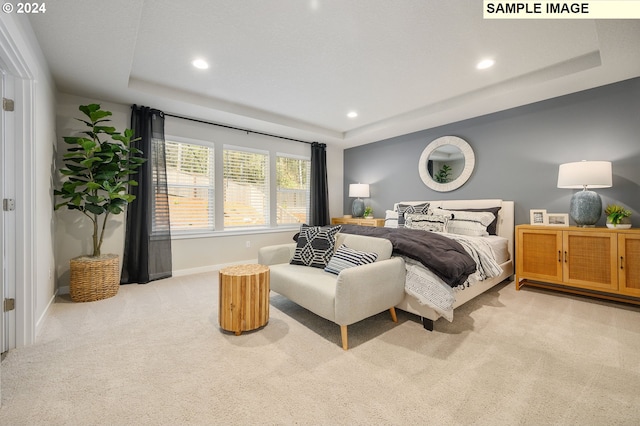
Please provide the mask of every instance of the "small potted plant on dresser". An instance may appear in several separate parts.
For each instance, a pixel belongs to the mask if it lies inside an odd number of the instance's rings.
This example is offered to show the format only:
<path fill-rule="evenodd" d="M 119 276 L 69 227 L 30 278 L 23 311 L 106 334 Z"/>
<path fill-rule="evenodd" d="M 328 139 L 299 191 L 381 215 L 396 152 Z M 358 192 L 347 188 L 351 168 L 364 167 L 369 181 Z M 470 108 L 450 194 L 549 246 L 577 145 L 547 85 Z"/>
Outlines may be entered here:
<path fill-rule="evenodd" d="M 371 206 L 367 206 L 366 208 L 365 206 L 364 215 L 363 213 L 364 218 L 368 219 L 372 219 L 373 217 L 373 210 Z"/>
<path fill-rule="evenodd" d="M 627 229 L 631 228 L 631 225 L 629 217 L 631 216 L 631 211 L 619 205 L 614 204 L 610 204 L 606 206 L 604 211 L 607 218 L 606 221 L 606 225 L 608 228 L 619 229 Z"/>
<path fill-rule="evenodd" d="M 128 193 L 128 188 L 138 184 L 129 178 L 145 160 L 141 157 L 142 151 L 130 146 L 134 130 L 126 129 L 122 134 L 113 127 L 106 125 L 112 113 L 101 109 L 99 104 L 80 105 L 79 109 L 87 118 L 77 119 L 88 127 L 80 136 L 63 137 L 64 141 L 70 145 L 63 161 L 65 167 L 59 170 L 64 177 L 59 189 L 54 189 L 54 195 L 62 200 L 53 207 L 57 210 L 63 207 L 80 212 L 92 222 L 92 254 L 78 257 L 70 260 L 70 295 L 72 300 L 76 302 L 96 301 L 114 296 L 118 293 L 120 271 L 118 254 L 101 254 L 101 248 L 108 219 L 113 215 L 122 214 L 127 204 L 135 199 L 134 195 Z"/>

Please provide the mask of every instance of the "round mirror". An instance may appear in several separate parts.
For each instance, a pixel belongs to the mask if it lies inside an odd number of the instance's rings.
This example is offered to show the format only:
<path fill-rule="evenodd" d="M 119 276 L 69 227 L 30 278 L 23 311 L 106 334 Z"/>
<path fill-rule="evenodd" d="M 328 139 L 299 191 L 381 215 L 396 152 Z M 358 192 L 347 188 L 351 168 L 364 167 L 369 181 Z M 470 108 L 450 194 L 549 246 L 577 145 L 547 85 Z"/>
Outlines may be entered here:
<path fill-rule="evenodd" d="M 463 185 L 469 178 L 473 171 L 475 163 L 475 157 L 472 149 L 468 143 L 459 137 L 451 136 L 443 136 L 431 142 L 423 151 L 419 161 L 419 173 L 422 180 L 428 187 L 436 191 L 443 192 L 451 191 L 456 189 Z"/>

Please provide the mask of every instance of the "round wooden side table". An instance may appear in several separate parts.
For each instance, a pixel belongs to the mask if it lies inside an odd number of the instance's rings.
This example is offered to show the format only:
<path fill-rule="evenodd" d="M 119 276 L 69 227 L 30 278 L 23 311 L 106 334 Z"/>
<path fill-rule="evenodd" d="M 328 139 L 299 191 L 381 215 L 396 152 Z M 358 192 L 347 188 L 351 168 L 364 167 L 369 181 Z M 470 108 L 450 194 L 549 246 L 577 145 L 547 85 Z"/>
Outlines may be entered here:
<path fill-rule="evenodd" d="M 267 324 L 269 317 L 269 311 L 270 275 L 268 266 L 257 264 L 245 264 L 227 267 L 219 270 L 219 324 L 222 329 L 240 335 L 243 331 L 254 330 Z"/>

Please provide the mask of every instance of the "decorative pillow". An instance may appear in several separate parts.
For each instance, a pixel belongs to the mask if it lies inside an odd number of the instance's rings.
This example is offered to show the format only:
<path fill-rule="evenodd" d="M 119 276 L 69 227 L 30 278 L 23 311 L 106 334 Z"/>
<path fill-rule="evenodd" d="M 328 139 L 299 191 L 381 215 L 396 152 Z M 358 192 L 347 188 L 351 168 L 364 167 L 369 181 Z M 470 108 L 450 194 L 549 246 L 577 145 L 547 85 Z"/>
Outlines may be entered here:
<path fill-rule="evenodd" d="M 491 235 L 497 235 L 498 212 L 502 209 L 499 205 L 498 207 L 477 208 L 457 209 L 447 209 L 454 212 L 457 211 L 481 212 L 491 212 L 495 217 L 493 221 L 487 226 L 487 232 Z"/>
<path fill-rule="evenodd" d="M 364 252 L 355 250 L 347 247 L 346 245 L 342 244 L 331 258 L 325 270 L 326 271 L 335 274 L 339 274 L 344 269 L 371 263 L 375 262 L 378 255 L 375 253 Z"/>
<path fill-rule="evenodd" d="M 421 203 L 423 204 L 414 205 L 402 204 L 398 204 L 397 208 L 398 216 L 398 227 L 403 228 L 405 225 L 405 214 L 411 214 L 415 213 L 420 214 L 429 214 L 429 207 L 430 203 Z"/>
<path fill-rule="evenodd" d="M 430 215 L 416 214 L 408 214 L 405 218 L 405 227 L 411 229 L 417 229 L 435 232 L 447 232 L 447 226 L 448 222 L 451 218 L 451 215 L 442 215 L 434 214 Z"/>
<path fill-rule="evenodd" d="M 341 225 L 327 227 L 311 226 L 303 224 L 301 228 L 294 254 L 289 264 L 301 265 L 319 268 L 325 268 L 334 253 L 335 245 L 335 236 L 341 229 Z"/>
<path fill-rule="evenodd" d="M 392 210 L 386 210 L 384 227 L 391 228 L 398 228 L 398 217 L 399 217 L 397 212 Z"/>
<path fill-rule="evenodd" d="M 490 212 L 453 211 L 436 208 L 432 212 L 439 215 L 452 215 L 452 219 L 448 221 L 447 228 L 447 232 L 457 234 L 471 236 L 488 236 L 487 227 L 496 217 Z"/>

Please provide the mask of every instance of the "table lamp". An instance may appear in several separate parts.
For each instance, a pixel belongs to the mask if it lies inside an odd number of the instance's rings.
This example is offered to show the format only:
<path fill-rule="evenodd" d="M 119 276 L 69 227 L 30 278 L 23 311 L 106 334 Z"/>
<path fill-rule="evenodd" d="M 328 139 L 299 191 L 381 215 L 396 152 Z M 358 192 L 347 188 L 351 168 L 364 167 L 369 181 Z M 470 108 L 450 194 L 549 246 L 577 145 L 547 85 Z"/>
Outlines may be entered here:
<path fill-rule="evenodd" d="M 364 201 L 360 197 L 366 198 L 370 196 L 369 189 L 369 184 L 362 184 L 360 183 L 356 184 L 349 184 L 349 197 L 357 197 L 352 204 L 352 217 L 362 217 L 364 213 L 365 208 Z"/>
<path fill-rule="evenodd" d="M 602 210 L 602 202 L 600 196 L 595 192 L 588 189 L 607 188 L 612 186 L 612 169 L 611 162 L 605 161 L 581 161 L 576 162 L 561 164 L 559 168 L 557 188 L 582 189 L 582 191 L 576 192 L 572 197 L 570 203 L 570 216 L 576 222 L 577 226 L 584 227 L 594 226 L 601 216 Z"/>

